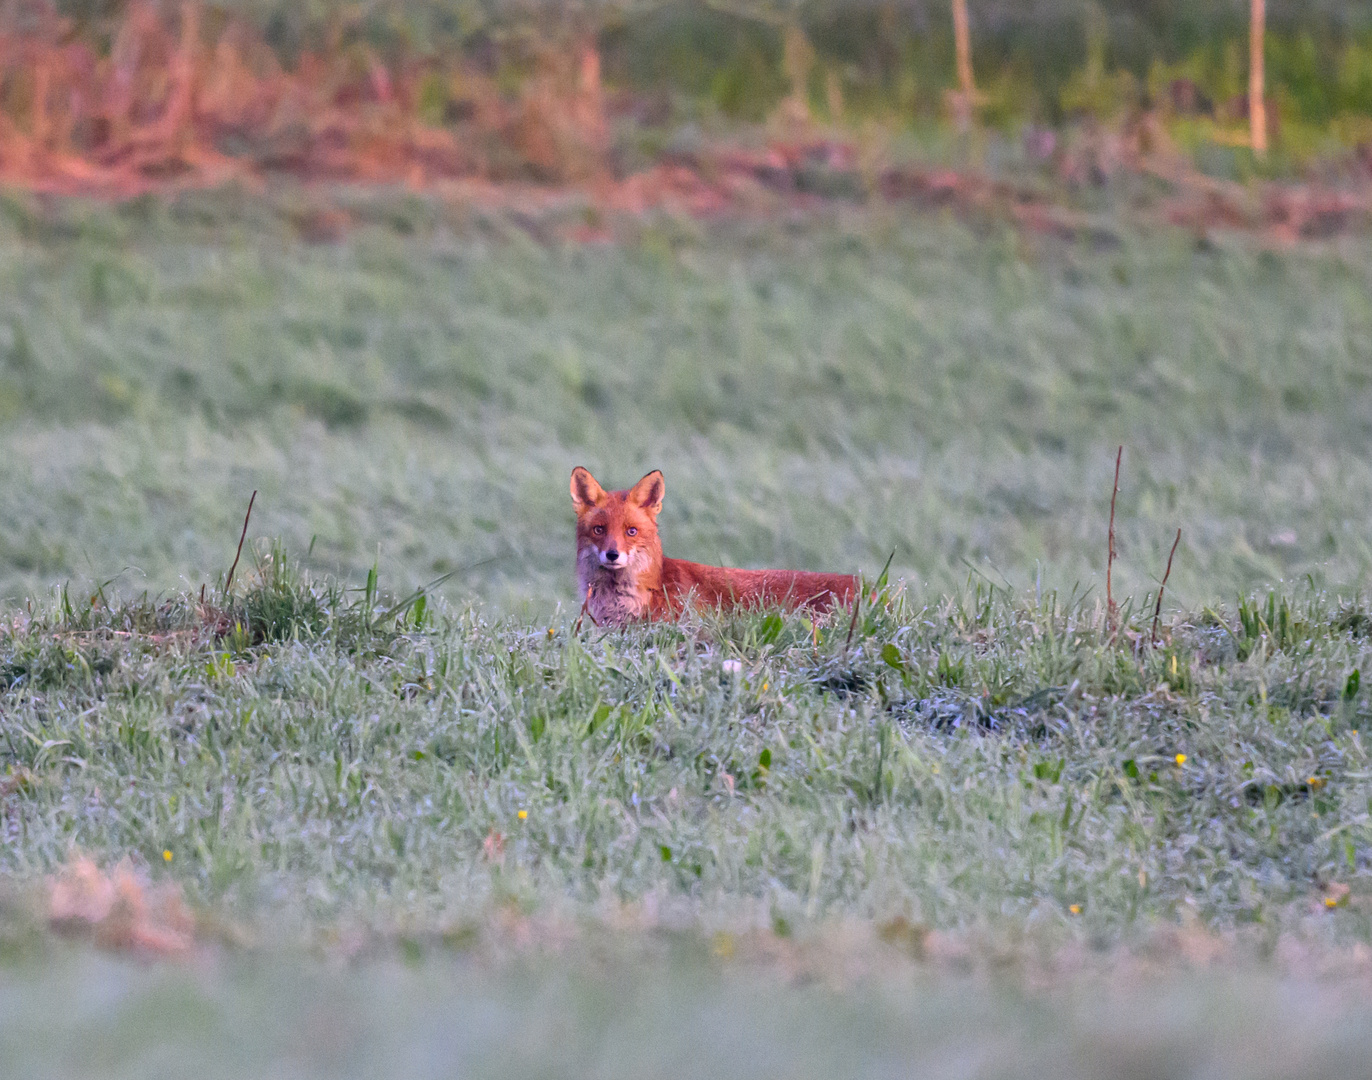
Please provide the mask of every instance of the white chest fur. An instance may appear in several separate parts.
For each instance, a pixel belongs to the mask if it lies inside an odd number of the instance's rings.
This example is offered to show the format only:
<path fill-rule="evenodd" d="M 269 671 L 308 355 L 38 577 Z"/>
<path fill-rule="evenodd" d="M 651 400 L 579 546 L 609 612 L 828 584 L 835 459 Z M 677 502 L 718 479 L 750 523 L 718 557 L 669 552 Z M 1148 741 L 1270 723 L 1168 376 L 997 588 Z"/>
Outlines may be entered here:
<path fill-rule="evenodd" d="M 586 609 L 594 620 L 599 624 L 618 625 L 646 616 L 649 612 L 649 592 L 638 585 L 634 571 L 630 567 L 617 571 L 611 571 L 599 565 L 593 556 L 578 560 L 578 579 L 580 595 L 586 602 Z"/>

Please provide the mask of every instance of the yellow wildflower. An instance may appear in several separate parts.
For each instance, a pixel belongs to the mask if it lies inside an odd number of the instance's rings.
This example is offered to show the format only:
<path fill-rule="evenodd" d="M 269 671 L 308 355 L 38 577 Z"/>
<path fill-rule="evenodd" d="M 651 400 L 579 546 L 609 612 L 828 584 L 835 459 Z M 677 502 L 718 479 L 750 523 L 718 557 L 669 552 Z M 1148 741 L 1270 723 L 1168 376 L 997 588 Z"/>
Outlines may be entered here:
<path fill-rule="evenodd" d="M 1183 753 L 1178 753 L 1175 757 L 1175 761 L 1178 766 L 1184 765 L 1187 760 L 1187 755 Z"/>
<path fill-rule="evenodd" d="M 519 810 L 517 815 L 520 820 L 524 820 L 527 819 L 528 814 L 527 810 L 522 809 Z"/>
<path fill-rule="evenodd" d="M 1069 911 L 1073 916 L 1081 914 L 1082 908 L 1080 904 L 1073 904 L 1069 906 Z"/>
<path fill-rule="evenodd" d="M 173 852 L 169 849 L 164 849 L 162 854 L 165 862 L 171 862 L 173 858 Z"/>

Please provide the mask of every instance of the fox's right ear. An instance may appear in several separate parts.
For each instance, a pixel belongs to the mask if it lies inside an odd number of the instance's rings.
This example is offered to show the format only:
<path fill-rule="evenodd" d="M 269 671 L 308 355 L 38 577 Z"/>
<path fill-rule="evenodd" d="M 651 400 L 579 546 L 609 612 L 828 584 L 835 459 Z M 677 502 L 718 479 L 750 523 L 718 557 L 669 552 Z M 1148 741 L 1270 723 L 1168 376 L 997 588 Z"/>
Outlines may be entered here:
<path fill-rule="evenodd" d="M 592 509 L 604 499 L 605 491 L 585 468 L 578 466 L 572 471 L 570 486 L 571 497 L 578 516 Z"/>

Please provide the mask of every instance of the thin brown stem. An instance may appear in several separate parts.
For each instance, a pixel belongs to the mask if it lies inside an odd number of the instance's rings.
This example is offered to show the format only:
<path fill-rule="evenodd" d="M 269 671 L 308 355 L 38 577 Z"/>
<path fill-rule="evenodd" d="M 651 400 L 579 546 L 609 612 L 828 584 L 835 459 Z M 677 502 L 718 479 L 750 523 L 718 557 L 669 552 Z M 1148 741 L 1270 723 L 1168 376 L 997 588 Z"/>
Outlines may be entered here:
<path fill-rule="evenodd" d="M 588 585 L 584 601 L 573 629 L 573 636 L 579 635 L 583 624 L 583 618 L 589 617 L 593 625 L 599 626 L 598 622 L 589 610 L 589 604 L 592 594 L 593 586 Z"/>
<path fill-rule="evenodd" d="M 1157 641 L 1159 618 L 1165 587 L 1169 578 L 1174 556 L 1180 541 L 1182 529 L 1178 528 L 1176 537 L 1170 551 L 1164 575 L 1159 587 L 1152 624 L 1151 641 L 1154 645 Z"/>
<path fill-rule="evenodd" d="M 850 625 L 845 643 L 844 656 L 846 659 L 855 630 L 860 606 L 861 596 L 861 587 L 854 592 L 854 605 Z"/>
<path fill-rule="evenodd" d="M 232 583 L 240 558 L 257 492 L 255 489 L 250 498 L 234 560 L 228 573 L 224 588 L 224 593 L 227 598 L 230 591 Z"/>
<path fill-rule="evenodd" d="M 1113 563 L 1116 557 L 1115 526 L 1115 513 L 1119 484 L 1119 477 L 1123 448 L 1121 444 L 1117 452 L 1109 520 L 1106 588 L 1107 592 L 1107 625 L 1112 638 L 1116 630 L 1117 608 L 1113 599 L 1112 584 L 1112 573 Z"/>

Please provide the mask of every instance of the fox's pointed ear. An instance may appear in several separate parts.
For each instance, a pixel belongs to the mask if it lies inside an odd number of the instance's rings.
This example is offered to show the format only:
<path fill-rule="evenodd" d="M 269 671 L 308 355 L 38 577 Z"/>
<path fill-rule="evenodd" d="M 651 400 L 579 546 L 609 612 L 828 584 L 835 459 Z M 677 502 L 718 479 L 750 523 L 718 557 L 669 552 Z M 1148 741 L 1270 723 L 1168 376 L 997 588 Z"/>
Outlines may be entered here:
<path fill-rule="evenodd" d="M 629 493 L 629 500 L 654 517 L 660 512 L 665 491 L 665 483 L 663 475 L 660 471 L 654 470 L 636 483 Z"/>
<path fill-rule="evenodd" d="M 570 486 L 571 497 L 576 511 L 579 515 L 591 510 L 605 498 L 605 491 L 588 471 L 583 467 L 578 466 L 572 471 Z"/>

